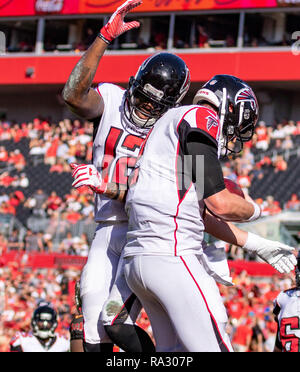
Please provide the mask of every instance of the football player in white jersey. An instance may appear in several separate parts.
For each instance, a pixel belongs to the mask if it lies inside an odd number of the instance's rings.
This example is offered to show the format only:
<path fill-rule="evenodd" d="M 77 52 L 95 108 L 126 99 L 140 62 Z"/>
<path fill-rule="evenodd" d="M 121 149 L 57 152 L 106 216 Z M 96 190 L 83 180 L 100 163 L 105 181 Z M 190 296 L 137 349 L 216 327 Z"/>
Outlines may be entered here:
<path fill-rule="evenodd" d="M 300 253 L 298 253 L 297 264 L 295 271 L 295 287 L 281 292 L 274 301 L 274 308 L 273 312 L 278 325 L 277 334 L 274 348 L 274 352 L 300 352 Z"/>
<path fill-rule="evenodd" d="M 61 336 L 55 332 L 57 325 L 57 316 L 56 312 L 50 304 L 45 302 L 41 302 L 34 312 L 31 323 L 32 327 L 32 332 L 26 333 L 22 332 L 18 332 L 12 340 L 10 344 L 10 348 L 11 352 L 70 352 L 70 341 L 66 338 Z"/>
<path fill-rule="evenodd" d="M 223 220 L 239 221 L 250 221 L 256 219 L 261 215 L 256 205 L 228 192 L 225 188 L 221 169 L 218 158 L 223 147 L 228 151 L 233 140 L 242 148 L 243 142 L 250 140 L 253 134 L 258 112 L 257 101 L 250 87 L 242 81 L 234 77 L 226 75 L 218 75 L 209 81 L 197 94 L 194 103 L 201 105 L 177 108 L 169 111 L 157 122 L 141 150 L 141 155 L 131 176 L 130 187 L 126 201 L 126 207 L 129 218 L 128 241 L 124 249 L 125 274 L 128 284 L 140 299 L 149 316 L 156 342 L 156 351 L 173 351 L 177 349 L 189 351 L 233 351 L 225 329 L 227 317 L 216 283 L 208 274 L 201 260 L 203 256 L 203 246 L 204 220 L 206 225 L 206 231 L 223 240 L 239 245 L 248 250 L 253 252 L 281 272 L 290 272 L 296 263 L 294 249 L 279 242 L 273 242 L 240 230 Z M 222 219 L 218 220 L 210 215 L 204 216 L 205 208 Z M 98 174 L 100 184 L 107 186 Z"/>
<path fill-rule="evenodd" d="M 127 243 L 124 249 L 125 275 L 129 286 L 141 301 L 149 317 L 156 342 L 156 351 L 172 351 L 178 341 L 186 351 L 194 352 L 207 351 L 232 351 L 229 338 L 225 331 L 227 316 L 221 297 L 215 282 L 208 274 L 198 257 L 203 254 L 204 216 L 205 208 L 209 209 L 213 214 L 225 220 L 246 222 L 258 217 L 255 205 L 236 195 L 231 193 L 225 188 L 221 166 L 218 158 L 223 148 L 230 150 L 230 144 L 234 139 L 236 146 L 242 147 L 243 143 L 251 139 L 258 116 L 258 106 L 254 93 L 246 83 L 235 77 L 227 75 L 216 75 L 196 95 L 194 103 L 198 106 L 179 107 L 168 111 L 154 126 L 129 181 L 130 186 L 126 200 L 126 209 L 129 216 L 129 230 L 127 236 Z M 244 248 L 255 252 L 270 262 L 276 261 L 275 266 L 282 268 L 288 272 L 294 268 L 296 261 L 292 248 L 277 242 L 265 247 L 265 239 L 256 239 L 250 232 L 243 243 Z"/>
<path fill-rule="evenodd" d="M 190 82 L 190 73 L 181 58 L 169 53 L 158 53 L 148 58 L 140 67 L 135 77 L 130 78 L 128 89 L 124 90 L 115 85 L 106 83 L 98 85 L 95 90 L 91 86 L 99 63 L 109 43 L 123 32 L 140 25 L 136 21 L 125 23 L 124 18 L 129 11 L 141 4 L 141 0 L 128 0 L 112 15 L 109 21 L 101 30 L 95 41 L 74 68 L 64 88 L 63 97 L 68 106 L 79 116 L 98 122 L 94 130 L 93 153 L 93 165 L 73 165 L 74 187 L 80 187 L 81 183 L 76 181 L 76 177 L 82 176 L 96 193 L 95 210 L 95 220 L 98 224 L 86 264 L 81 275 L 81 285 L 82 311 L 84 319 L 84 351 L 112 351 L 114 336 L 118 338 L 115 342 L 126 351 L 153 351 L 154 347 L 150 338 L 143 330 L 135 325 L 135 320 L 142 306 L 132 292 L 124 304 L 110 302 L 106 308 L 107 315 L 116 318 L 105 329 L 100 318 L 102 308 L 109 294 L 115 278 L 121 253 L 126 241 L 128 222 L 123 203 L 100 195 L 103 191 L 98 181 L 97 172 L 101 171 L 103 179 L 107 182 L 117 183 L 126 188 L 128 175 L 135 164 L 139 149 L 149 130 L 160 116 L 169 109 L 178 105 L 188 90 Z M 126 289 L 127 285 L 124 281 L 124 286 L 118 290 Z M 121 343 L 119 337 L 125 338 Z"/>

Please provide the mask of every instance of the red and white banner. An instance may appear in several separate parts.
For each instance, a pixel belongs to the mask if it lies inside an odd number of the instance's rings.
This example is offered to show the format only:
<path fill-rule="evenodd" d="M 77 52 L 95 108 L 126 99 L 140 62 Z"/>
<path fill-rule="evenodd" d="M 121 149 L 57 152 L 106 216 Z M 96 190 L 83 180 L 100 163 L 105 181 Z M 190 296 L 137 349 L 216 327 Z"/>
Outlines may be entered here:
<path fill-rule="evenodd" d="M 30 16 L 42 14 L 59 14 L 63 15 L 72 14 L 112 14 L 125 0 L 0 0 L 0 16 Z M 148 12 L 199 10 L 241 9 L 254 8 L 267 8 L 281 6 L 300 5 L 300 1 L 294 1 L 292 5 L 290 0 L 143 0 L 143 4 L 132 11 L 141 13 Z"/>

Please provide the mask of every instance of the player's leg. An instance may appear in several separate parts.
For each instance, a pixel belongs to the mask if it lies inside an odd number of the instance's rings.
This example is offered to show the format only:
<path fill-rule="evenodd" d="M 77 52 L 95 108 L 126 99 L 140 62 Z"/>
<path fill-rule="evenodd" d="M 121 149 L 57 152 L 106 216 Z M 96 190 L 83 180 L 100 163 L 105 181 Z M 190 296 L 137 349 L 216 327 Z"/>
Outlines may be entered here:
<path fill-rule="evenodd" d="M 141 310 L 142 306 L 138 299 L 128 286 L 124 274 L 124 261 L 121 255 L 119 263 L 116 279 L 109 296 L 103 307 L 101 318 L 105 329 L 111 340 L 123 350 L 127 352 L 155 352 L 155 347 L 149 335 L 141 328 L 135 324 L 137 318 Z"/>
<path fill-rule="evenodd" d="M 109 294 L 116 273 L 119 260 L 119 256 L 109 248 L 111 237 L 111 233 L 112 227 L 108 225 L 102 225 L 97 228 L 89 253 L 87 262 L 83 269 L 81 277 L 81 286 L 80 290 L 82 302 L 82 311 L 84 319 L 84 347 L 86 352 L 108 352 L 113 350 L 113 344 L 106 333 L 101 321 L 100 317 L 103 305 Z"/>
<path fill-rule="evenodd" d="M 194 351 L 229 352 L 233 351 L 228 334 L 226 333 L 227 315 L 219 290 L 215 281 L 207 272 L 196 256 L 190 255 L 181 257 L 180 273 L 188 290 L 184 294 L 182 299 L 184 303 L 192 303 L 195 305 L 189 307 L 190 318 L 185 317 L 182 322 L 176 321 L 177 317 L 186 313 L 186 307 L 180 305 L 174 313 L 171 304 L 167 304 L 167 310 L 171 318 L 175 320 L 173 324 L 181 340 L 182 344 L 186 347 L 188 351 Z M 190 336 L 189 332 L 193 329 L 198 336 L 197 340 Z"/>
<path fill-rule="evenodd" d="M 150 292 L 144 287 L 142 277 L 141 279 L 140 262 L 142 259 L 142 255 L 125 259 L 125 268 L 124 270 L 127 281 L 132 290 L 137 294 L 149 318 L 154 338 L 156 342 L 156 352 L 167 352 L 186 351 L 180 343 L 178 337 L 170 320 L 165 310 L 161 305 L 154 294 Z M 153 276 L 153 280 L 155 280 L 155 276 Z"/>
<path fill-rule="evenodd" d="M 212 351 L 233 351 L 225 331 L 225 326 L 227 319 L 227 315 L 217 286 L 215 282 L 207 273 L 195 255 L 183 256 L 185 257 L 149 256 L 141 256 L 139 269 L 141 272 L 140 276 L 143 280 L 143 284 L 151 294 L 153 293 L 170 318 L 174 328 L 176 331 L 181 343 L 186 350 L 191 352 Z M 152 269 L 155 268 L 155 275 Z"/>

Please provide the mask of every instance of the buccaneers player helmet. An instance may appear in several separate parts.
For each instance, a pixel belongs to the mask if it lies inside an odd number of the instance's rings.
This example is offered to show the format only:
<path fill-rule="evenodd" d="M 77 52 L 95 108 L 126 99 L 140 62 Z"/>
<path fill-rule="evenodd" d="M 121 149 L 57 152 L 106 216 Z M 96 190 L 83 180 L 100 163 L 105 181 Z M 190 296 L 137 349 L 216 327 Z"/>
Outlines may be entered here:
<path fill-rule="evenodd" d="M 126 93 L 125 108 L 125 112 L 129 120 L 134 124 L 141 128 L 149 128 L 170 108 L 178 106 L 190 87 L 190 73 L 184 61 L 179 57 L 170 53 L 161 52 L 150 57 L 143 62 L 135 76 L 130 78 L 128 87 Z M 139 111 L 145 118 L 144 120 L 137 115 Z"/>
<path fill-rule="evenodd" d="M 55 330 L 57 327 L 57 316 L 56 311 L 52 308 L 50 304 L 46 302 L 41 302 L 34 312 L 31 323 L 34 335 L 39 338 L 44 340 L 50 338 L 55 337 Z"/>
<path fill-rule="evenodd" d="M 216 75 L 203 86 L 196 94 L 192 104 L 199 104 L 207 102 L 216 107 L 222 127 L 223 141 L 223 147 L 228 151 L 237 153 L 241 151 L 243 147 L 243 143 L 249 141 L 253 136 L 258 117 L 259 106 L 255 95 L 249 85 L 237 77 L 229 75 Z M 235 141 L 235 148 L 230 148 L 228 143 Z"/>

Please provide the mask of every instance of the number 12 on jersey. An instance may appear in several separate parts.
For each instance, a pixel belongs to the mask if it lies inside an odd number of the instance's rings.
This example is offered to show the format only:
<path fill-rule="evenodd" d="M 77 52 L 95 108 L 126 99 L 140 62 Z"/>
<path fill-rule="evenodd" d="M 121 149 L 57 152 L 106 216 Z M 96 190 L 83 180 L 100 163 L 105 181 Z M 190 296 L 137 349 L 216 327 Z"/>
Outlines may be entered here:
<path fill-rule="evenodd" d="M 105 182 L 112 182 L 117 183 L 123 185 L 127 185 L 129 170 L 134 168 L 137 158 L 133 155 L 136 150 L 140 148 L 144 140 L 143 138 L 130 134 L 123 136 L 124 131 L 121 129 L 115 127 L 111 127 L 108 135 L 106 139 L 104 151 L 104 155 L 102 163 L 102 177 Z M 124 153 L 124 155 L 117 153 Z"/>

